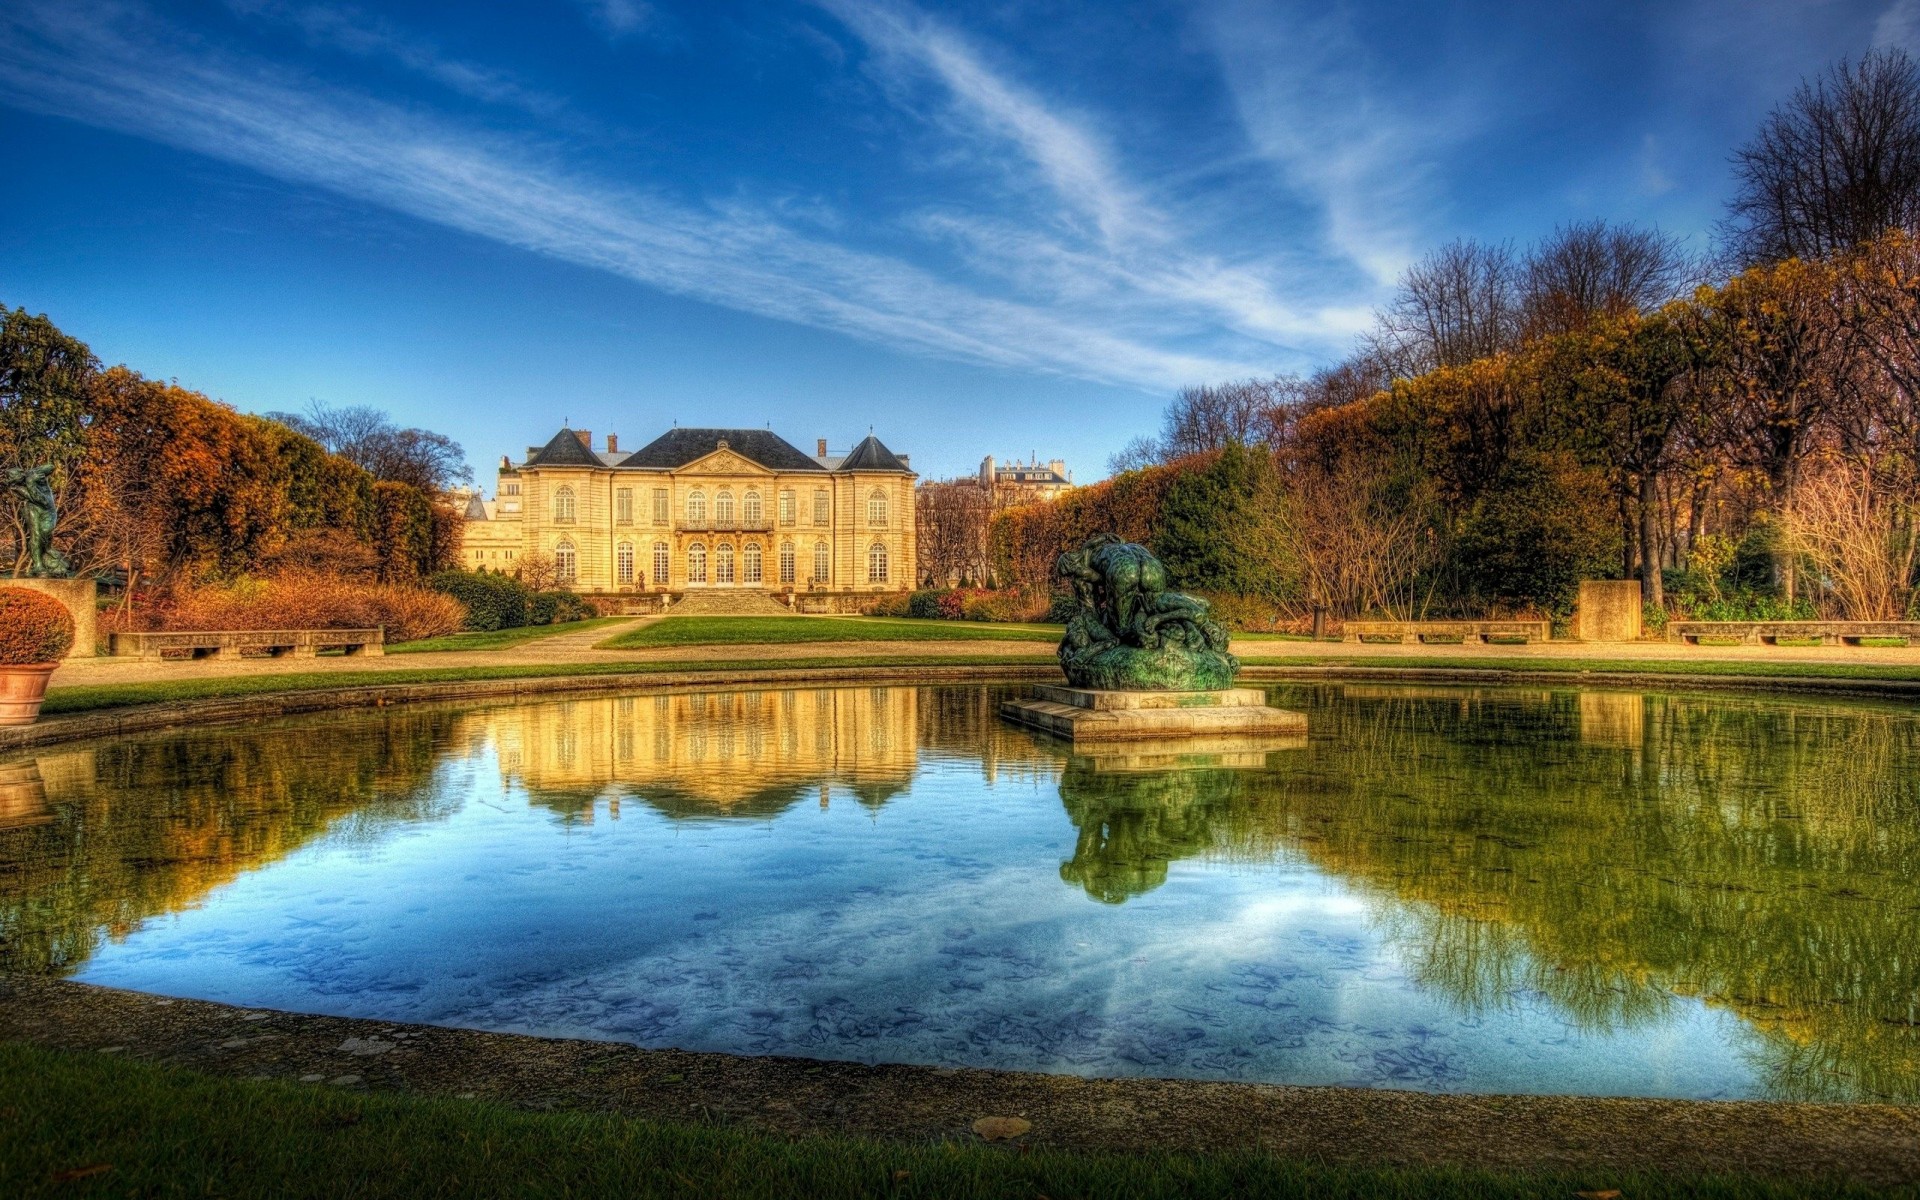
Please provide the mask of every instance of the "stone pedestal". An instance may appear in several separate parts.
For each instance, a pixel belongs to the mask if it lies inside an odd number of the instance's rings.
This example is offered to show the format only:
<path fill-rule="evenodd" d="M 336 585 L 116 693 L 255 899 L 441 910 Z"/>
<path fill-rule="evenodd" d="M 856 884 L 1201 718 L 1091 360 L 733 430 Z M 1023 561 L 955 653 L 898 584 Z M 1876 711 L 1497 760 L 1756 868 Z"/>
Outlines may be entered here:
<path fill-rule="evenodd" d="M 1030 697 L 1002 703 L 1002 717 L 1083 744 L 1145 744 L 1179 739 L 1189 751 L 1232 751 L 1246 737 L 1303 736 L 1308 726 L 1304 714 L 1267 706 L 1263 690 L 1247 688 L 1182 692 L 1110 691 L 1039 685 Z"/>
<path fill-rule="evenodd" d="M 1639 640 L 1642 636 L 1644 609 L 1640 582 L 1632 580 L 1589 580 L 1580 582 L 1574 624 L 1574 635 L 1579 640 L 1589 642 L 1619 642 Z"/>
<path fill-rule="evenodd" d="M 75 629 L 74 645 L 67 657 L 90 658 L 97 652 L 97 582 L 90 579 L 64 579 L 0 577 L 0 587 L 16 587 L 42 592 L 52 596 L 66 607 L 73 618 Z"/>

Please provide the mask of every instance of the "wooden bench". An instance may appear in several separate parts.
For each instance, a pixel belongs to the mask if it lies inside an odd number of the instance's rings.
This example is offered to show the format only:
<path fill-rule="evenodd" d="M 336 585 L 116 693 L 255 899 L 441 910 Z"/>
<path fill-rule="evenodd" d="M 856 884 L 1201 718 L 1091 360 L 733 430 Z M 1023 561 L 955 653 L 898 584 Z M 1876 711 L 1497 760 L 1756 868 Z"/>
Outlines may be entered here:
<path fill-rule="evenodd" d="M 384 630 L 370 629 L 204 631 L 113 633 L 110 650 L 115 657 L 132 657 L 152 661 L 171 656 L 182 656 L 194 659 L 249 656 L 266 657 L 313 657 L 325 650 L 338 650 L 347 655 L 384 656 Z"/>
<path fill-rule="evenodd" d="M 1749 644 L 1776 644 L 1783 638 L 1859 644 L 1862 639 L 1891 638 L 1909 640 L 1920 639 L 1920 621 L 1700 621 L 1669 621 L 1666 638 L 1672 642 L 1699 644 L 1702 639 L 1727 639 Z"/>
<path fill-rule="evenodd" d="M 1343 641 L 1355 644 L 1369 638 L 1393 638 L 1406 645 L 1433 639 L 1446 642 L 1477 640 L 1485 643 L 1497 639 L 1516 639 L 1530 642 L 1547 640 L 1550 635 L 1550 623 L 1545 620 L 1424 620 L 1420 621 L 1346 621 L 1343 627 Z"/>

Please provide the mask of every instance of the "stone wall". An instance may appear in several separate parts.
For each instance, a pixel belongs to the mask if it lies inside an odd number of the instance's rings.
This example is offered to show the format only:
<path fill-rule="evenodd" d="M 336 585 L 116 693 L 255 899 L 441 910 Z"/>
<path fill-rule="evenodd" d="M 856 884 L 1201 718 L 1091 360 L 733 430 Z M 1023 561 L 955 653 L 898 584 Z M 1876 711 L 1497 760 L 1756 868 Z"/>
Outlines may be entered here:
<path fill-rule="evenodd" d="M 1640 582 L 1632 580 L 1590 580 L 1580 582 L 1574 624 L 1574 634 L 1577 640 L 1600 643 L 1634 641 L 1643 637 L 1643 602 Z"/>
<path fill-rule="evenodd" d="M 69 611 L 73 618 L 75 627 L 74 646 L 67 657 L 90 658 L 96 653 L 98 620 L 97 615 L 97 583 L 90 579 L 6 578 L 0 578 L 0 587 L 16 587 L 43 592 L 59 600 Z"/>

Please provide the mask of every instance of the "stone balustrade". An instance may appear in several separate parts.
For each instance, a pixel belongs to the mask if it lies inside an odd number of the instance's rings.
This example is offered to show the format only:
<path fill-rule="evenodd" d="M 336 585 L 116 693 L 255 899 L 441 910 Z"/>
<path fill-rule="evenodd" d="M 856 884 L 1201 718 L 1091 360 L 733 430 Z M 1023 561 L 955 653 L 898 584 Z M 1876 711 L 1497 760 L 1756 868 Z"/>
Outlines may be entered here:
<path fill-rule="evenodd" d="M 384 629 L 365 629 L 190 631 L 115 633 L 110 637 L 113 656 L 157 660 L 173 655 L 194 658 L 236 658 L 244 656 L 283 657 L 313 657 L 324 650 L 338 650 L 347 655 L 384 656 Z"/>
<path fill-rule="evenodd" d="M 1520 639 L 1528 642 L 1545 641 L 1550 637 L 1550 623 L 1545 620 L 1513 620 L 1345 621 L 1343 627 L 1343 641 L 1357 643 L 1370 638 L 1394 638 L 1406 645 L 1432 640 L 1438 642 L 1469 641 L 1487 642 L 1497 639 Z"/>

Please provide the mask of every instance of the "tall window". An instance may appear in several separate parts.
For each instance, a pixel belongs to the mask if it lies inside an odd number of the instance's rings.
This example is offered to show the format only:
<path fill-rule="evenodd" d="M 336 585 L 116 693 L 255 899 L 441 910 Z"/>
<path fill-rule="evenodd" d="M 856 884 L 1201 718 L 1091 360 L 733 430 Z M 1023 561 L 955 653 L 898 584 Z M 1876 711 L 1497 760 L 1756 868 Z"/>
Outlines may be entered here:
<path fill-rule="evenodd" d="M 615 496 L 615 519 L 617 524 L 624 525 L 633 525 L 634 514 L 633 505 L 633 491 L 629 488 L 616 489 Z"/>
<path fill-rule="evenodd" d="M 707 508 L 706 497 L 703 491 L 695 490 L 688 495 L 686 502 L 686 517 L 689 523 L 696 524 L 704 523 L 707 515 Z"/>
<path fill-rule="evenodd" d="M 778 513 L 779 525 L 792 527 L 796 521 L 796 500 L 794 492 L 790 489 L 782 489 L 778 494 Z"/>
<path fill-rule="evenodd" d="M 868 554 L 868 582 L 873 583 L 886 582 L 888 577 L 888 559 L 886 547 L 881 543 L 876 542 L 870 546 Z"/>
<path fill-rule="evenodd" d="M 779 582 L 786 584 L 794 584 L 796 575 L 796 557 L 794 544 L 790 541 L 782 541 L 778 551 L 778 562 Z"/>
<path fill-rule="evenodd" d="M 652 522 L 657 525 L 664 525 L 668 523 L 670 502 L 668 489 L 662 488 L 655 488 L 652 493 Z"/>
<path fill-rule="evenodd" d="M 758 490 L 750 490 L 745 492 L 743 518 L 749 527 L 757 526 L 763 517 L 762 497 Z"/>
<path fill-rule="evenodd" d="M 668 544 L 662 541 L 654 543 L 652 551 L 652 564 L 653 582 L 657 585 L 667 585 L 670 580 L 670 554 Z"/>
<path fill-rule="evenodd" d="M 715 582 L 719 584 L 731 584 L 735 582 L 735 554 L 733 546 L 728 543 L 722 543 L 716 547 L 714 556 Z"/>
<path fill-rule="evenodd" d="M 734 519 L 734 499 L 730 490 L 722 489 L 716 495 L 714 505 L 714 517 L 717 523 L 723 524 L 731 524 Z"/>
<path fill-rule="evenodd" d="M 554 492 L 553 507 L 553 519 L 556 524 L 572 524 L 575 520 L 575 495 L 571 486 L 562 485 Z"/>
<path fill-rule="evenodd" d="M 628 585 L 633 584 L 635 577 L 635 552 L 632 542 L 621 541 L 616 548 L 616 579 L 619 584 Z"/>
<path fill-rule="evenodd" d="M 571 584 L 577 580 L 577 557 L 574 545 L 569 541 L 562 540 L 556 547 L 554 552 L 555 580 L 561 584 Z"/>
<path fill-rule="evenodd" d="M 824 540 L 815 544 L 813 552 L 813 581 L 822 583 L 829 582 L 831 577 L 830 568 L 830 555 L 829 546 Z"/>
<path fill-rule="evenodd" d="M 763 550 L 759 543 L 748 543 L 743 550 L 743 582 L 750 584 L 762 583 L 763 573 Z"/>
<path fill-rule="evenodd" d="M 884 526 L 888 519 L 888 504 L 887 497 L 884 491 L 876 489 L 870 493 L 867 503 L 867 518 L 870 525 L 877 526 Z"/>
<path fill-rule="evenodd" d="M 830 498 L 827 489 L 818 489 L 814 492 L 813 503 L 813 512 L 812 521 L 815 526 L 824 526 L 829 525 L 831 521 Z"/>
<path fill-rule="evenodd" d="M 690 545 L 687 550 L 687 578 L 689 583 L 706 583 L 708 574 L 707 550 L 704 544 L 696 542 Z"/>

